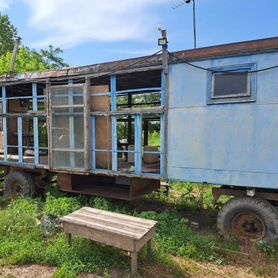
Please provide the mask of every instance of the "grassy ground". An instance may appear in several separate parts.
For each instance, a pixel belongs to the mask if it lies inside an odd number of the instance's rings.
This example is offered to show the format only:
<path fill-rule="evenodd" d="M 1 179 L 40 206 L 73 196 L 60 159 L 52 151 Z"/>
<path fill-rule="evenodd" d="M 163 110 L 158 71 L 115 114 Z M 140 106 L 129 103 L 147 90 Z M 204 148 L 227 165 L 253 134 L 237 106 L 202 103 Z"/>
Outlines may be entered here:
<path fill-rule="evenodd" d="M 0 199 L 0 248 L 0 266 L 34 264 L 57 266 L 54 277 L 75 277 L 82 273 L 95 273 L 104 277 L 119 276 L 129 276 L 129 259 L 123 251 L 92 242 L 87 240 L 74 237 L 72 247 L 68 246 L 61 231 L 57 231 L 47 236 L 42 233 L 42 220 L 45 215 L 63 216 L 85 205 L 102 209 L 126 213 L 132 215 L 159 221 L 156 234 L 154 254 L 150 261 L 147 260 L 145 248 L 139 254 L 139 277 L 274 277 L 277 273 L 277 245 L 261 241 L 256 244 L 245 242 L 239 242 L 235 237 L 224 241 L 216 235 L 215 220 L 217 212 L 211 205 L 212 196 L 209 189 L 204 190 L 203 198 L 201 198 L 202 187 L 176 183 L 168 195 L 161 193 L 153 193 L 143 199 L 129 203 L 117 201 L 110 201 L 100 198 L 88 198 L 83 196 L 73 197 L 67 197 L 60 194 L 53 188 L 52 192 L 48 193 L 45 199 L 17 199 L 8 204 L 4 198 Z M 192 228 L 191 221 L 200 223 L 198 228 Z M 222 202 L 228 199 L 223 197 Z"/>

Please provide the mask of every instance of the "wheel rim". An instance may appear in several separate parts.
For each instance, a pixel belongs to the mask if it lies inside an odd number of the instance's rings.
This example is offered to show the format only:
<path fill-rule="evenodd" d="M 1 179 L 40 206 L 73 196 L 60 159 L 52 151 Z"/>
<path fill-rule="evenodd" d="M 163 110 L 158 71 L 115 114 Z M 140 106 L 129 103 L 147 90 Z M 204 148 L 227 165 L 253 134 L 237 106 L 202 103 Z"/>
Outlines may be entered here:
<path fill-rule="evenodd" d="M 264 238 L 266 231 L 265 223 L 264 222 L 256 213 L 252 212 L 243 212 L 234 216 L 231 225 L 232 232 L 238 236 L 239 237 L 245 239 L 258 240 Z"/>
<path fill-rule="evenodd" d="M 13 197 L 16 196 L 22 195 L 22 185 L 18 182 L 16 181 L 12 183 L 11 190 L 11 194 Z"/>

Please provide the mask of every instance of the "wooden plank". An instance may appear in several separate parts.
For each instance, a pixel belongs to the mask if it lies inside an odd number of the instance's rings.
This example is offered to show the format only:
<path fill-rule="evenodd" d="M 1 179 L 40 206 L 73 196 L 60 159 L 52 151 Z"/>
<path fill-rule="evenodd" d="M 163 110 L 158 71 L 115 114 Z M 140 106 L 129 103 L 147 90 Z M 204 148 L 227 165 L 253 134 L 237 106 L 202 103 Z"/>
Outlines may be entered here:
<path fill-rule="evenodd" d="M 141 223 L 136 222 L 131 220 L 127 220 L 116 217 L 112 217 L 108 215 L 103 215 L 97 214 L 90 212 L 89 212 L 84 211 L 73 214 L 73 216 L 78 215 L 82 215 L 87 216 L 94 219 L 100 219 L 104 221 L 108 221 L 110 223 L 116 223 L 121 225 L 125 225 L 137 228 L 144 230 L 146 230 L 153 227 L 153 225 L 148 225 Z"/>
<path fill-rule="evenodd" d="M 142 228 L 148 229 L 153 227 L 153 224 L 148 223 L 144 222 L 144 223 L 128 219 L 125 219 L 121 217 L 107 215 L 93 212 L 85 211 L 87 210 L 82 210 L 82 214 L 86 215 L 90 215 L 95 218 L 99 218 L 113 222 L 115 222 L 119 223 L 123 225 L 131 225 Z"/>
<path fill-rule="evenodd" d="M 51 85 L 51 91 L 57 90 L 60 89 L 68 89 L 69 85 L 68 87 L 68 84 L 64 84 L 66 85 Z M 77 88 L 81 88 L 79 89 L 83 91 L 83 86 L 85 85 L 81 84 L 71 84 L 70 87 Z"/>
<path fill-rule="evenodd" d="M 45 103 L 47 116 L 46 119 L 47 127 L 48 153 L 48 165 L 50 169 L 52 166 L 52 124 L 51 122 L 52 116 L 50 112 L 51 103 L 50 88 L 50 83 L 47 79 L 45 92 L 46 96 L 46 101 Z"/>
<path fill-rule="evenodd" d="M 101 215 L 104 215 L 117 216 L 120 218 L 132 221 L 136 221 L 139 223 L 146 224 L 147 226 L 147 222 L 150 226 L 154 227 L 157 223 L 157 221 L 147 219 L 143 219 L 138 217 L 131 216 L 119 213 L 111 212 L 97 209 L 88 207 L 84 207 L 79 210 L 85 210 L 97 213 Z"/>
<path fill-rule="evenodd" d="M 59 190 L 66 191 L 71 191 L 72 189 L 72 175 L 70 174 L 62 173 L 58 173 L 57 176 L 57 182 Z"/>
<path fill-rule="evenodd" d="M 125 225 L 107 220 L 99 218 L 91 218 L 83 214 L 78 214 L 80 215 L 75 215 L 74 219 L 83 221 L 87 225 L 98 226 L 96 227 L 105 229 L 109 230 L 112 230 L 119 234 L 126 234 L 130 236 L 130 235 L 134 238 L 139 239 L 143 237 L 148 231 L 148 229 L 140 227 L 136 227 L 131 225 Z"/>
<path fill-rule="evenodd" d="M 138 251 L 149 241 L 154 237 L 155 233 L 155 227 L 151 229 L 150 228 L 149 232 L 144 235 L 145 236 L 140 239 L 141 240 L 136 241 L 135 249 Z"/>
<path fill-rule="evenodd" d="M 133 233 L 139 236 L 143 236 L 149 229 L 145 227 L 139 226 L 132 223 L 123 222 L 121 221 L 117 221 L 117 219 L 107 218 L 102 217 L 98 215 L 98 218 L 94 215 L 90 215 L 90 213 L 85 214 L 87 213 L 81 212 L 83 213 L 78 213 L 71 217 L 75 217 L 78 219 L 82 219 L 89 222 L 93 222 L 95 224 L 100 224 L 106 226 L 104 227 L 109 227 L 118 228 L 122 229 L 124 225 L 124 230 L 126 231 L 135 232 Z"/>
<path fill-rule="evenodd" d="M 96 230 L 89 227 L 84 226 L 80 227 L 80 226 L 73 223 L 63 222 L 63 226 L 65 233 L 78 235 L 79 236 L 92 240 L 112 246 L 128 251 L 134 251 L 135 249 L 134 239 L 124 236 L 111 233 L 111 232 Z"/>
<path fill-rule="evenodd" d="M 100 168 L 101 169 L 111 169 L 112 163 L 112 153 L 107 153 L 101 152 L 95 153 L 95 149 L 99 149 L 112 150 L 111 122 L 111 117 L 107 116 L 108 117 L 100 116 L 94 118 L 94 139 L 93 145 L 94 143 L 93 153 L 94 151 L 95 165 L 96 167 L 92 169 Z M 101 111 L 101 113 L 108 113 L 110 110 L 110 96 L 102 96 L 97 98 L 92 97 L 90 98 L 91 104 L 91 111 L 93 112 L 97 111 Z M 109 85 L 97 85 L 95 86 L 91 86 L 90 91 L 91 93 L 98 94 L 109 91 Z"/>
<path fill-rule="evenodd" d="M 84 145 L 85 153 L 84 151 L 85 166 L 85 170 L 89 172 L 91 167 L 91 143 L 92 141 L 91 132 L 90 109 L 90 104 L 91 106 L 90 99 L 90 81 L 92 81 L 88 78 L 85 79 L 84 94 Z"/>
<path fill-rule="evenodd" d="M 4 157 L 4 161 L 7 161 L 8 154 L 7 141 L 8 136 L 7 131 L 8 133 L 7 122 L 7 118 L 5 115 L 3 118 L 3 139 Z M 2 110 L 3 114 L 6 114 L 7 112 L 7 107 L 6 92 L 6 88 L 4 85 L 2 88 Z"/>
<path fill-rule="evenodd" d="M 139 239 L 142 237 L 141 236 L 136 234 L 133 232 L 125 230 L 123 230 L 109 226 L 109 227 L 102 224 L 97 223 L 93 223 L 85 220 L 81 217 L 77 218 L 71 216 L 67 216 L 62 219 L 62 221 L 65 223 L 69 223 L 74 224 L 77 226 L 81 227 L 81 229 L 86 227 L 92 230 L 104 232 L 108 232 L 111 234 L 122 236 L 128 238 L 135 239 Z"/>
<path fill-rule="evenodd" d="M 23 162 L 23 156 L 22 139 L 22 117 L 18 117 L 17 119 L 18 131 L 18 162 L 21 163 Z"/>
<path fill-rule="evenodd" d="M 39 164 L 39 129 L 38 118 L 36 115 L 33 119 L 33 124 L 34 142 L 34 147 L 35 161 L 34 161 L 36 165 Z M 33 107 L 33 111 L 34 113 L 38 112 L 37 97 L 37 83 L 32 83 L 32 95 Z"/>
<path fill-rule="evenodd" d="M 131 252 L 131 272 L 132 274 L 136 274 L 137 272 L 137 252 Z"/>

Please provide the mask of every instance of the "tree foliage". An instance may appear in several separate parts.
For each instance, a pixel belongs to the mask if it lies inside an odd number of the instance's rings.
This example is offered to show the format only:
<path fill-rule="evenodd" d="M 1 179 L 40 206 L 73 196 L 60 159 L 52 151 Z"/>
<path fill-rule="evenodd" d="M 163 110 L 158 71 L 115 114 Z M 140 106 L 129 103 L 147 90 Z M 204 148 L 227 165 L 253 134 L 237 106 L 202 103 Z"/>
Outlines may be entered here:
<path fill-rule="evenodd" d="M 6 15 L 2 16 L 0 16 L 0 56 L 4 55 L 8 52 L 12 52 L 13 51 L 15 36 L 16 38 L 17 33 L 16 29 L 11 23 L 8 16 Z"/>
<path fill-rule="evenodd" d="M 43 57 L 47 64 L 51 67 L 57 68 L 69 66 L 64 61 L 59 55 L 63 53 L 63 50 L 60 48 L 56 48 L 52 45 L 49 45 L 49 49 L 47 50 L 45 50 L 41 49 L 40 53 Z"/>
<path fill-rule="evenodd" d="M 29 47 L 22 45 L 19 49 L 14 69 L 14 73 L 19 73 L 37 71 L 41 71 L 49 69 L 55 69 L 63 67 L 68 66 L 60 55 L 63 53 L 63 50 L 50 45 L 48 49 L 42 49 L 38 51 L 29 48 Z M 10 73 L 10 67 L 12 59 L 12 54 L 14 46 L 14 42 L 17 34 L 16 29 L 11 23 L 8 16 L 0 16 L 0 73 L 1 75 Z"/>
<path fill-rule="evenodd" d="M 65 66 L 69 66 L 62 60 L 64 59 L 60 57 L 56 54 L 62 52 L 62 50 L 58 48 L 58 52 L 53 53 L 49 52 L 52 50 L 41 50 L 40 52 L 36 51 L 22 45 L 18 52 L 14 70 L 15 73 L 19 73 L 37 71 L 41 71 L 49 69 L 54 69 L 59 68 Z M 10 73 L 9 72 L 12 59 L 12 52 L 8 52 L 0 57 L 0 74 Z"/>

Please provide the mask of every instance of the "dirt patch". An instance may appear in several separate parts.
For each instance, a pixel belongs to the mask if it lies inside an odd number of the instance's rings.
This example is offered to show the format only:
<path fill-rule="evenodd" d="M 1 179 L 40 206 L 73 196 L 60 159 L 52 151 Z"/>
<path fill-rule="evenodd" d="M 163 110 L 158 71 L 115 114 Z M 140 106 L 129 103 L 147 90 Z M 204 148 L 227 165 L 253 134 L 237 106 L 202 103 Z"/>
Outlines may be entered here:
<path fill-rule="evenodd" d="M 173 258 L 180 267 L 183 273 L 190 277 L 194 277 L 219 278 L 229 278 L 233 277 L 242 278 L 253 278 L 258 277 L 263 278 L 261 277 L 256 275 L 251 269 L 252 268 L 245 267 L 241 267 L 230 265 L 218 265 L 210 263 L 202 263 L 202 264 L 190 259 L 186 258 Z"/>
<path fill-rule="evenodd" d="M 0 266 L 0 278 L 28 278 L 38 278 L 36 277 L 44 278 L 48 278 L 52 277 L 54 273 L 57 269 L 56 267 L 45 266 L 35 265 L 25 265 L 21 266 L 14 266 L 4 267 Z"/>

